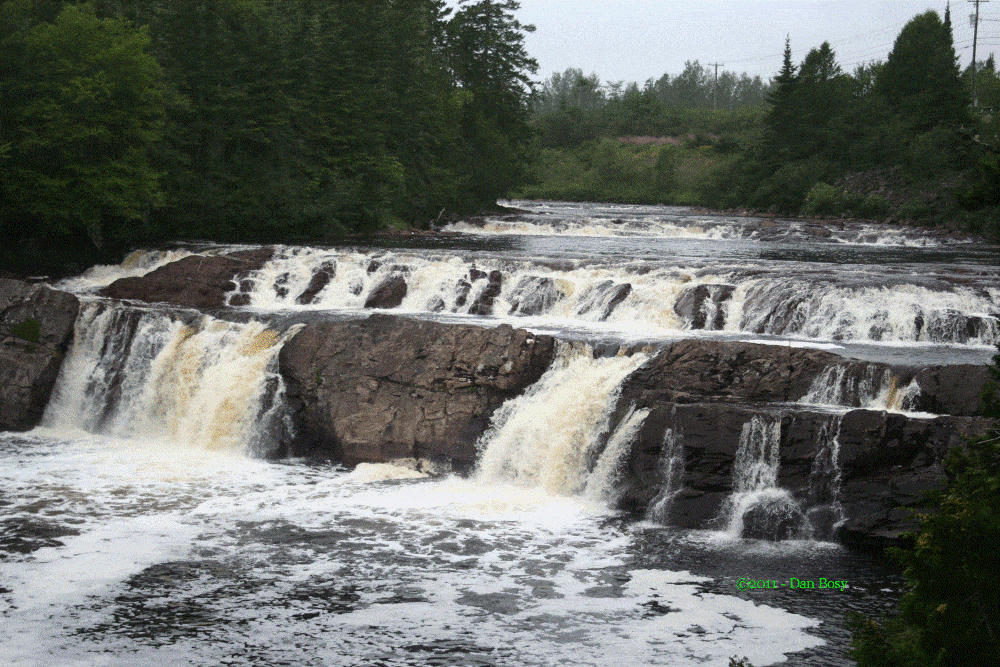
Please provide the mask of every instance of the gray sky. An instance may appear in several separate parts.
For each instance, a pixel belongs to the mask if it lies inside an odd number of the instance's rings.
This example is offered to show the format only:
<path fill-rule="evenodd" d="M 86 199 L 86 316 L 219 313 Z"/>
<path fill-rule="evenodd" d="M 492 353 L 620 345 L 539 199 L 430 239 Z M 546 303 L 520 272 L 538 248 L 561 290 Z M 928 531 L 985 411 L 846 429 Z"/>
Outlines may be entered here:
<path fill-rule="evenodd" d="M 684 0 L 522 0 L 517 19 L 538 29 L 526 38 L 527 51 L 539 62 L 538 80 L 572 66 L 599 75 L 603 82 L 645 80 L 683 71 L 685 60 L 724 64 L 719 71 L 747 72 L 768 79 L 780 70 L 786 33 L 790 37 L 794 61 L 798 64 L 809 50 L 829 40 L 843 69 L 849 72 L 859 63 L 886 58 L 900 29 L 914 16 L 932 8 L 943 16 L 947 0 Z M 992 51 L 1000 52 L 1000 0 L 981 5 L 978 58 L 983 61 Z M 969 18 L 974 6 L 964 0 L 952 1 L 952 17 L 956 48 L 964 68 L 971 60 L 973 33 Z"/>

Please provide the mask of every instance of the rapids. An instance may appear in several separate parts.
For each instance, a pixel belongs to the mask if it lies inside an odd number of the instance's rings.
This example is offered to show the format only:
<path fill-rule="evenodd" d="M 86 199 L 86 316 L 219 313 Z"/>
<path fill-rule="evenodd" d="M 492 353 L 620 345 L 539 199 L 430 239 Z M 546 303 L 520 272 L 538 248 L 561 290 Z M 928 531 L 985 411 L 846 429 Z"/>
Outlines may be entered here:
<path fill-rule="evenodd" d="M 83 299 L 73 344 L 40 427 L 26 434 L 0 434 L 0 662 L 6 665 L 588 665 L 727 665 L 731 656 L 748 657 L 753 664 L 848 665 L 845 612 L 885 613 L 900 596 L 900 574 L 869 557 L 820 539 L 813 512 L 838 521 L 840 415 L 856 406 L 910 414 L 920 385 L 887 372 L 879 363 L 985 363 L 1000 338 L 1000 263 L 996 249 L 905 229 L 836 222 L 826 235 L 810 224 L 702 216 L 675 208 L 514 202 L 523 212 L 454 225 L 437 237 L 337 247 L 281 247 L 269 263 L 233 286 L 228 310 L 213 314 L 107 301 L 94 293 L 119 277 L 142 275 L 182 256 L 234 249 L 201 244 L 133 254 L 121 267 L 98 267 L 58 285 Z M 303 321 L 364 318 L 375 306 L 431 320 L 494 326 L 502 322 L 559 337 L 556 360 L 535 384 L 497 409 L 479 443 L 479 463 L 468 477 L 433 475 L 411 461 L 356 466 L 301 460 L 268 460 L 291 435 L 277 355 Z M 688 531 L 668 526 L 670 507 L 684 474 L 684 432 L 667 429 L 658 466 L 666 483 L 642 522 L 615 511 L 624 453 L 646 424 L 650 410 L 619 404 L 622 383 L 665 342 L 690 337 L 771 342 L 829 350 L 870 367 L 830 366 L 796 406 L 830 412 L 819 434 L 807 508 L 777 486 L 779 446 L 775 416 L 747 417 L 732 473 L 734 490 L 714 530 Z M 784 543 L 741 538 L 761 504 L 780 505 L 791 518 Z M 740 579 L 788 581 L 792 578 L 847 581 L 846 590 L 741 589 Z"/>

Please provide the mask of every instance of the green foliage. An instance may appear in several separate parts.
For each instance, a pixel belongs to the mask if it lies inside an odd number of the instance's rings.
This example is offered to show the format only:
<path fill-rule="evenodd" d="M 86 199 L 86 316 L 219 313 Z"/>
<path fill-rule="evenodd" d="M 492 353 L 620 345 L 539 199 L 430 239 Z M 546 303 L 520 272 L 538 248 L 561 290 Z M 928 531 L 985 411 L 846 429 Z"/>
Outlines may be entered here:
<path fill-rule="evenodd" d="M 917 177 L 928 177 L 971 166 L 967 161 L 969 153 L 964 146 L 958 132 L 953 128 L 938 124 L 926 132 L 913 137 L 904 155 L 904 163 L 909 173 Z"/>
<path fill-rule="evenodd" d="M 813 216 L 836 216 L 847 212 L 855 207 L 858 202 L 856 197 L 848 194 L 841 188 L 835 187 L 825 183 L 818 183 L 809 190 L 802 207 L 802 213 Z"/>
<path fill-rule="evenodd" d="M 820 182 L 813 186 L 806 196 L 801 210 L 805 215 L 814 216 L 838 216 L 845 215 L 853 217 L 870 218 L 878 218 L 886 216 L 890 210 L 890 203 L 879 195 L 872 195 L 864 196 L 846 191 L 842 188 Z"/>
<path fill-rule="evenodd" d="M 576 201 L 606 201 L 638 204 L 673 203 L 681 186 L 681 171 L 691 152 L 676 146 L 632 146 L 609 138 L 570 150 L 541 149 L 534 165 L 536 183 L 522 188 L 516 194 L 528 198 Z"/>
<path fill-rule="evenodd" d="M 531 137 L 528 114 L 534 64 L 523 48 L 523 34 L 532 29 L 515 21 L 513 0 L 463 0 L 455 10 L 443 0 L 96 0 L 84 4 L 62 0 L 8 0 L 0 5 L 0 93 L 5 101 L 0 107 L 0 226 L 34 248 L 51 246 L 55 237 L 88 235 L 94 245 L 117 246 L 180 237 L 240 241 L 324 240 L 345 232 L 361 232 L 400 222 L 426 224 L 446 208 L 463 212 L 490 205 L 524 180 Z"/>
<path fill-rule="evenodd" d="M 958 60 L 955 53 L 950 23 L 942 22 L 936 11 L 928 11 L 912 19 L 901 31 L 877 80 L 877 88 L 893 108 L 920 134 L 938 125 L 955 125 L 968 121 L 969 95 L 959 76 Z"/>
<path fill-rule="evenodd" d="M 149 150 L 161 137 L 165 98 L 161 69 L 150 53 L 150 39 L 145 30 L 137 30 L 123 20 L 98 18 L 90 5 L 68 4 L 56 16 L 53 23 L 31 24 L 25 20 L 4 39 L 3 48 L 7 54 L 16 53 L 16 61 L 4 60 L 2 82 L 4 138 L 10 142 L 10 155 L 0 165 L 4 219 L 14 213 L 34 221 L 44 235 L 80 235 L 101 249 L 108 234 L 121 234 L 121 226 L 136 222 L 161 199 L 157 173 L 150 164 Z M 16 23 L 14 7 L 5 9 L 3 21 Z"/>
<path fill-rule="evenodd" d="M 945 463 L 947 484 L 944 490 L 928 494 L 929 513 L 922 515 L 920 529 L 911 548 L 895 550 L 893 555 L 905 565 L 910 588 L 894 618 L 879 622 L 856 615 L 852 617 L 854 656 L 862 667 L 960 667 L 993 664 L 1000 653 L 1000 554 L 996 547 L 1000 540 L 1000 433 L 995 431 L 988 436 L 972 440 L 963 448 L 951 449 Z M 1000 415 L 1000 397 L 996 394 L 1000 375 L 1000 357 L 998 353 L 990 370 L 993 380 L 984 394 L 983 413 L 992 416 Z"/>

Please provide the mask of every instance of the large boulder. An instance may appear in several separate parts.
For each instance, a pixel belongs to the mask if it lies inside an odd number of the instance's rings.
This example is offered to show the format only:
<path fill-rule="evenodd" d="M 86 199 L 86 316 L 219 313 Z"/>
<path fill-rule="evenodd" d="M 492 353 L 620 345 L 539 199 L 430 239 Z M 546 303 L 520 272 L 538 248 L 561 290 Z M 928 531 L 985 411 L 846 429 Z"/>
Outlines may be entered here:
<path fill-rule="evenodd" d="M 538 380 L 553 359 L 554 339 L 503 325 L 493 329 L 410 320 L 381 313 L 362 321 L 309 323 L 284 346 L 279 357 L 281 372 L 286 381 L 298 437 L 289 450 L 294 455 L 325 456 L 350 464 L 407 458 L 448 462 L 457 470 L 468 470 L 477 458 L 476 442 L 485 429 L 494 410 Z"/>
<path fill-rule="evenodd" d="M 38 425 L 48 401 L 66 351 L 72 339 L 75 321 L 79 310 L 79 301 L 72 294 L 12 279 L 0 279 L 0 430 L 26 431 Z"/>
<path fill-rule="evenodd" d="M 716 285 L 700 284 L 684 290 L 677 299 L 674 306 L 674 310 L 677 315 L 690 324 L 690 329 L 705 329 L 720 330 L 724 328 L 725 322 L 725 310 L 721 304 L 730 299 L 735 289 L 733 285 Z M 712 319 L 707 319 L 710 314 Z"/>
<path fill-rule="evenodd" d="M 115 281 L 100 291 L 101 295 L 113 298 L 166 303 L 178 306 L 203 310 L 213 310 L 223 308 L 226 304 L 226 294 L 237 290 L 237 286 L 247 274 L 261 268 L 273 256 L 273 248 L 265 247 L 251 250 L 233 252 L 225 255 L 192 255 L 165 265 L 143 276 L 123 278 Z"/>
<path fill-rule="evenodd" d="M 367 297 L 364 307 L 368 309 L 390 309 L 398 307 L 408 293 L 408 287 L 404 276 L 399 274 L 391 274 L 373 288 Z"/>

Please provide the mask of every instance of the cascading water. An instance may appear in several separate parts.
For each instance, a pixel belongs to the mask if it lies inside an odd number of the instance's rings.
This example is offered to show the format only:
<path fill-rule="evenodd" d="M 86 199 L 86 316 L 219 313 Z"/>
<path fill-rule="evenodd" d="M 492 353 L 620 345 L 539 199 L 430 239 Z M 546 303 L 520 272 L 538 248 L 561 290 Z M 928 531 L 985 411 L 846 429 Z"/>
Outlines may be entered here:
<path fill-rule="evenodd" d="M 505 318 L 513 323 L 528 317 L 533 323 L 579 321 L 662 333 L 699 330 L 802 337 L 831 341 L 876 341 L 992 345 L 1000 340 L 1000 291 L 984 280 L 982 287 L 950 286 L 941 281 L 930 287 L 900 277 L 883 286 L 860 285 L 831 276 L 829 272 L 804 268 L 799 276 L 772 275 L 768 265 L 752 263 L 706 266 L 651 266 L 627 261 L 597 264 L 583 260 L 545 261 L 427 252 L 332 250 L 284 247 L 260 270 L 243 279 L 229 297 L 230 304 L 266 310 L 391 308 L 410 313 L 438 313 Z"/>
<path fill-rule="evenodd" d="M 609 438 L 605 447 L 601 453 L 593 470 L 587 479 L 584 492 L 585 496 L 596 502 L 602 502 L 612 505 L 618 498 L 618 490 L 620 483 L 621 463 L 641 426 L 649 413 L 650 409 L 635 410 L 634 405 L 628 411 Z"/>
<path fill-rule="evenodd" d="M 283 412 L 283 383 L 276 370 L 276 354 L 291 331 L 281 334 L 258 322 L 232 323 L 205 316 L 181 316 L 95 301 L 84 304 L 76 324 L 74 344 L 62 368 L 42 425 L 57 430 L 77 429 L 122 437 L 170 440 L 191 447 L 265 455 L 272 453 L 286 427 Z"/>
<path fill-rule="evenodd" d="M 647 519 L 668 524 L 671 505 L 677 494 L 682 490 L 684 470 L 684 456 L 683 435 L 678 428 L 667 428 L 664 433 L 659 465 L 661 478 L 663 483 L 660 493 L 650 502 L 647 511 Z"/>
<path fill-rule="evenodd" d="M 750 421 L 744 424 L 734 462 L 733 473 L 733 492 L 725 503 L 722 517 L 726 522 L 726 530 L 733 538 L 744 537 L 779 540 L 808 537 L 804 517 L 798 503 L 788 491 L 777 486 L 777 479 L 780 462 L 781 421 L 755 416 Z"/>
<path fill-rule="evenodd" d="M 497 411 L 474 476 L 432 478 L 390 463 L 345 468 L 313 460 L 266 462 L 243 455 L 269 453 L 285 427 L 275 356 L 287 336 L 254 321 L 238 324 L 194 313 L 130 307 L 85 298 L 72 347 L 42 428 L 27 434 L 0 433 L 0 611 L 0 663 L 19 667 L 47 664 L 146 664 L 505 665 L 725 664 L 735 654 L 758 664 L 846 666 L 841 592 L 736 589 L 740 578 L 828 577 L 849 582 L 851 607 L 875 618 L 889 611 L 900 583 L 861 555 L 815 540 L 782 545 L 726 540 L 698 531 L 623 520 L 612 511 L 623 474 L 622 456 L 657 413 L 625 404 L 620 387 L 648 355 L 597 358 L 586 345 L 561 343 L 556 361 L 532 388 Z M 834 242 L 817 251 L 802 225 L 733 219 L 715 223 L 661 208 L 536 205 L 542 213 L 488 229 L 489 239 L 442 237 L 387 249 L 278 248 L 273 260 L 253 275 L 241 275 L 229 301 L 249 315 L 292 321 L 356 318 L 374 307 L 489 326 L 505 321 L 564 339 L 658 345 L 681 337 L 785 342 L 848 349 L 802 401 L 824 409 L 776 405 L 787 425 L 802 417 L 816 433 L 815 450 L 793 439 L 772 414 L 749 418 L 741 433 L 730 501 L 720 522 L 738 536 L 827 538 L 839 520 L 839 495 L 848 507 L 850 477 L 841 486 L 839 416 L 848 406 L 906 410 L 916 384 L 884 373 L 885 364 L 970 363 L 991 355 L 1000 305 L 995 251 L 922 254 L 912 231 L 834 229 Z M 703 452 L 697 419 L 682 434 L 681 419 L 665 429 L 660 452 L 638 452 L 629 473 L 663 481 L 649 517 L 665 523 L 705 501 L 716 512 L 718 470 L 708 472 L 708 494 L 674 496 L 715 462 Z M 143 274 L 171 258 L 149 253 L 61 285 L 86 296 L 117 278 Z M 778 487 L 781 436 L 799 452 L 786 460 L 795 495 Z M 842 246 L 863 235 L 877 250 Z"/>
<path fill-rule="evenodd" d="M 592 484 L 593 493 L 601 495 L 609 488 L 621 451 L 645 417 L 645 411 L 634 412 L 624 421 L 625 427 L 605 462 L 591 473 L 591 464 L 608 435 L 609 423 L 620 387 L 625 378 L 649 359 L 642 353 L 625 356 L 594 358 L 591 347 L 581 344 L 560 343 L 557 358 L 538 382 L 522 395 L 506 402 L 494 415 L 492 425 L 480 440 L 481 452 L 475 475 L 477 480 L 487 483 L 510 483 L 531 487 L 539 487 L 556 494 L 577 494 Z"/>
<path fill-rule="evenodd" d="M 899 377 L 889 369 L 884 369 L 874 365 L 865 365 L 861 371 L 846 364 L 838 364 L 827 368 L 815 378 L 807 394 L 799 400 L 800 404 L 809 405 L 857 408 L 909 413 L 913 412 L 921 393 L 921 389 L 915 377 L 901 389 Z"/>
<path fill-rule="evenodd" d="M 842 472 L 840 464 L 840 433 L 843 416 L 837 415 L 822 425 L 817 436 L 816 453 L 809 478 L 807 499 L 809 508 L 807 514 L 812 530 L 813 536 L 818 539 L 830 539 L 839 523 L 844 519 L 843 508 L 840 503 L 840 491 Z"/>

